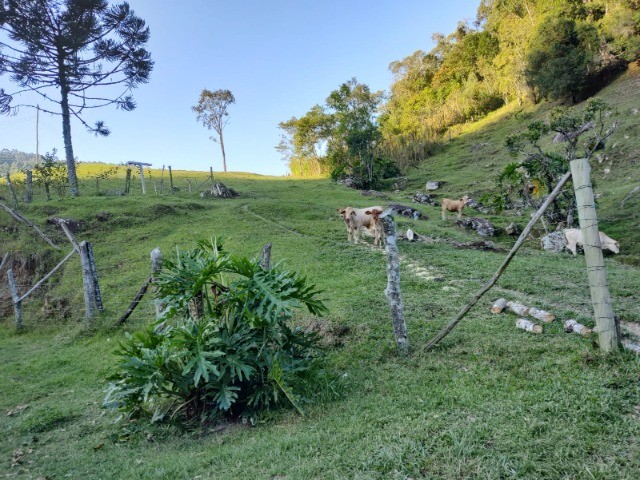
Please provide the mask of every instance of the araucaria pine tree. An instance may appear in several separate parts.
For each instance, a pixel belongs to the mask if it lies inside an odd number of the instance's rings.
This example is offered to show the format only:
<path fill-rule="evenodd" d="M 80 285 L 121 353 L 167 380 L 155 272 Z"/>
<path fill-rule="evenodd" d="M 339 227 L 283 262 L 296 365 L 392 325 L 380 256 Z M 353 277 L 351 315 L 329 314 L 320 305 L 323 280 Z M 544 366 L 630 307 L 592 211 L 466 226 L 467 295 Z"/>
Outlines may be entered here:
<path fill-rule="evenodd" d="M 20 107 L 36 107 L 31 104 L 12 105 L 13 98 L 21 94 L 31 92 L 58 106 L 50 110 L 41 109 L 52 114 L 61 115 L 65 152 L 71 196 L 79 195 L 71 135 L 71 116 L 76 117 L 89 131 L 106 137 L 111 132 L 101 120 L 90 126 L 83 117 L 85 111 L 113 104 L 122 110 L 130 111 L 137 107 L 130 92 L 139 85 L 148 82 L 153 65 L 150 54 L 145 48 L 149 38 L 149 29 L 126 2 L 110 6 L 108 0 L 0 0 L 0 31 L 6 34 L 0 37 L 0 75 L 9 74 L 12 81 L 19 86 L 19 90 L 9 93 L 0 87 L 0 113 L 8 114 Z"/>

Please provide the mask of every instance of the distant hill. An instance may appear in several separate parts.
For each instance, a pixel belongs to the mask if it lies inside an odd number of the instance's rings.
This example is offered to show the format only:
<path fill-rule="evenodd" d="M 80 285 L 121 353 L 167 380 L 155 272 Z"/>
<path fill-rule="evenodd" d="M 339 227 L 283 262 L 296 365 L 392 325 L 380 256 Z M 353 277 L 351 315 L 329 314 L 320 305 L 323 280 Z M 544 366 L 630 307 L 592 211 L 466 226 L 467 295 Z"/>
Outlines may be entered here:
<path fill-rule="evenodd" d="M 35 154 L 31 153 L 27 153 L 14 149 L 11 150 L 7 149 L 2 149 L 0 152 L 0 174 L 4 175 L 7 173 L 13 173 L 27 169 L 33 166 L 36 162 L 37 158 Z"/>

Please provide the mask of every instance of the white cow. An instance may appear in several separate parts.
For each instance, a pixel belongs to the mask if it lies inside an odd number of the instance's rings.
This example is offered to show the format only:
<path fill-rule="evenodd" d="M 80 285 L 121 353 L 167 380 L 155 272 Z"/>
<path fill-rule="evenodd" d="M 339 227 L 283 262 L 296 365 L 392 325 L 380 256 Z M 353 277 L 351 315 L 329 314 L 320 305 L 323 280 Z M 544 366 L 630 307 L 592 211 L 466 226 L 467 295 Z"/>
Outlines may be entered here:
<path fill-rule="evenodd" d="M 573 228 L 562 230 L 567 241 L 567 249 L 572 252 L 574 256 L 577 255 L 576 248 L 577 244 L 583 244 L 582 234 L 580 229 Z M 612 239 L 603 232 L 599 231 L 599 236 L 602 248 L 602 250 L 609 250 L 615 253 L 619 253 L 619 242 Z"/>
<path fill-rule="evenodd" d="M 358 244 L 359 238 L 359 231 L 362 227 L 370 229 L 371 233 L 375 235 L 375 221 L 371 215 L 365 212 L 375 210 L 383 211 L 382 207 L 378 206 L 373 206 L 366 208 L 362 208 L 346 207 L 337 209 L 345 222 L 348 234 L 348 241 L 351 241 L 353 236 L 354 243 Z"/>

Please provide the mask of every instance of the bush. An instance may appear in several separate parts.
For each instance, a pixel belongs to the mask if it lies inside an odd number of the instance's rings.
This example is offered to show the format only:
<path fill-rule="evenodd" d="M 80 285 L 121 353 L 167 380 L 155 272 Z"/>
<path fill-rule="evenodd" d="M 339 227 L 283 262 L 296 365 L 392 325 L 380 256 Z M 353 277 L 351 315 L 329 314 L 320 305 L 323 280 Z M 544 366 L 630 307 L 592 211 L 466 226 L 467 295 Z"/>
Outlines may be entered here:
<path fill-rule="evenodd" d="M 175 258 L 166 262 L 162 273 L 156 282 L 161 300 L 166 306 L 164 319 L 142 331 L 128 336 L 116 353 L 120 358 L 118 371 L 111 377 L 112 383 L 105 399 L 105 406 L 121 409 L 129 416 L 149 415 L 153 421 L 176 417 L 186 422 L 215 420 L 221 416 L 238 417 L 254 422 L 260 412 L 288 403 L 302 413 L 303 394 L 310 381 L 322 373 L 321 357 L 316 336 L 289 326 L 288 322 L 298 308 L 305 307 L 313 314 L 324 313 L 326 309 L 322 302 L 316 299 L 318 292 L 305 278 L 276 266 L 264 271 L 258 261 L 224 253 L 217 239 L 209 243 L 200 242 L 196 249 L 176 253 Z"/>

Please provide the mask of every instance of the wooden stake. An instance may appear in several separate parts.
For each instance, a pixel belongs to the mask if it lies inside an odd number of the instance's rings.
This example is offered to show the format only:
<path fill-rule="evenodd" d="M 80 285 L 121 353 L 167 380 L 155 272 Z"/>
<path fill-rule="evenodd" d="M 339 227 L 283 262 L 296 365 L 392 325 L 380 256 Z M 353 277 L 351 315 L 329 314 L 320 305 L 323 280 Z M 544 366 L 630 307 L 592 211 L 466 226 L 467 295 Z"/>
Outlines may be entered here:
<path fill-rule="evenodd" d="M 86 242 L 87 253 L 89 265 L 91 273 L 92 281 L 93 297 L 95 301 L 96 307 L 98 311 L 103 312 L 104 310 L 99 284 L 99 280 L 96 266 L 94 254 L 92 246 L 90 242 Z"/>
<path fill-rule="evenodd" d="M 606 274 L 599 233 L 595 204 L 590 175 L 590 168 L 588 159 L 578 159 L 570 162 L 580 226 L 582 235 L 591 297 L 597 329 L 599 346 L 605 354 L 619 349 L 620 341 L 616 328 Z"/>
<path fill-rule="evenodd" d="M 385 294 L 388 300 L 391 310 L 394 334 L 395 335 L 397 347 L 401 355 L 407 355 L 409 350 L 409 344 L 403 310 L 403 305 L 400 288 L 400 279 L 399 256 L 396 234 L 396 225 L 392 217 L 393 210 L 387 209 L 381 216 L 385 238 L 385 249 L 387 256 L 387 286 L 385 290 Z"/>
<path fill-rule="evenodd" d="M 521 246 L 529 235 L 535 224 L 554 200 L 571 177 L 571 172 L 567 172 L 559 181 L 554 189 L 531 219 L 512 248 L 502 264 L 491 278 L 472 298 L 460 311 L 455 318 L 430 341 L 425 345 L 425 350 L 428 351 L 435 347 L 441 340 L 449 334 L 468 312 L 486 292 L 492 288 L 505 270 Z"/>
<path fill-rule="evenodd" d="M 153 282 L 157 278 L 161 271 L 162 267 L 162 262 L 163 258 L 160 250 L 157 246 L 150 254 L 151 260 L 151 281 Z M 154 287 L 154 291 L 156 314 L 156 319 L 161 318 L 164 310 L 164 304 L 157 297 L 157 287 Z"/>
<path fill-rule="evenodd" d="M 261 260 L 260 264 L 262 269 L 266 271 L 269 270 L 270 266 L 270 260 L 272 245 L 271 243 L 267 243 L 267 244 L 263 246 L 261 253 Z"/>
<path fill-rule="evenodd" d="M 175 193 L 174 188 L 174 186 L 172 174 L 172 168 L 170 165 L 168 166 L 169 176 L 170 182 L 171 194 L 174 194 Z"/>
<path fill-rule="evenodd" d="M 93 276 L 91 270 L 89 256 L 87 246 L 87 242 L 84 241 L 79 244 L 79 250 L 81 261 L 81 266 L 83 282 L 83 293 L 85 305 L 85 317 L 87 320 L 91 320 L 95 317 L 96 311 L 95 291 L 93 287 Z"/>
<path fill-rule="evenodd" d="M 131 181 L 131 169 L 129 166 L 126 171 L 125 188 L 125 194 L 129 194 L 130 193 Z"/>
<path fill-rule="evenodd" d="M 116 323 L 117 326 L 121 325 L 128 319 L 131 314 L 135 309 L 146 292 L 149 286 L 151 281 L 151 277 L 149 277 L 144 283 L 125 312 Z"/>
<path fill-rule="evenodd" d="M 142 189 L 142 193 L 143 195 L 146 194 L 145 180 L 144 177 L 143 166 L 141 165 L 139 165 L 139 171 L 141 182 Z"/>
<path fill-rule="evenodd" d="M 14 312 L 16 320 L 16 328 L 19 330 L 23 328 L 22 317 L 22 307 L 20 299 L 14 277 L 11 267 L 7 272 L 10 289 L 12 298 L 12 302 L 14 307 Z"/>

